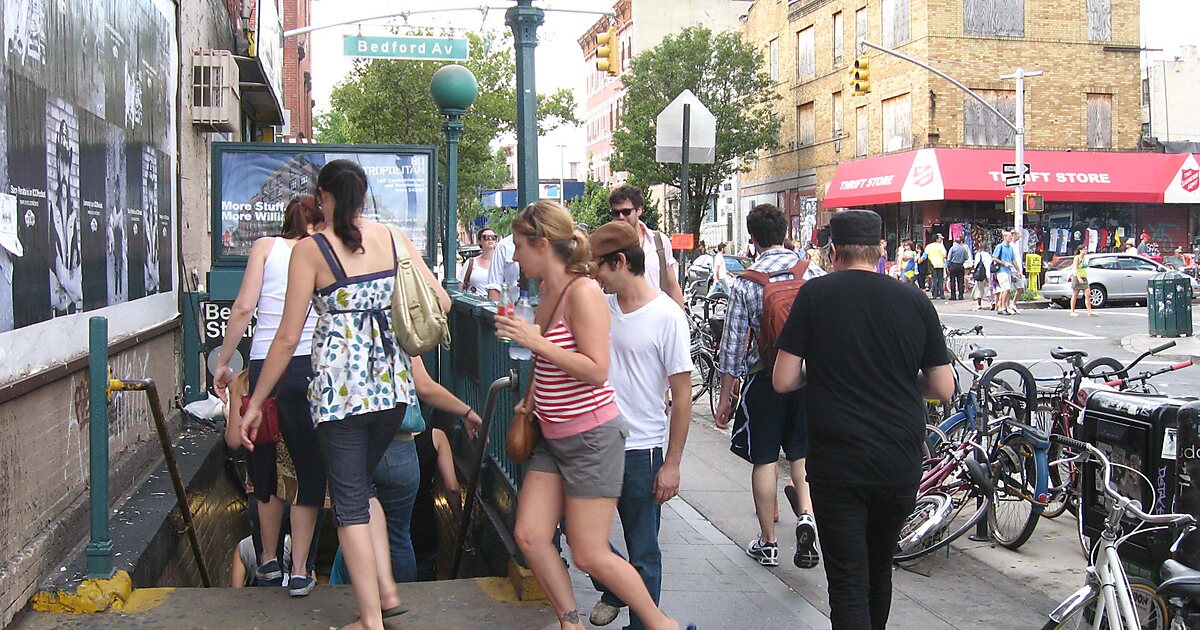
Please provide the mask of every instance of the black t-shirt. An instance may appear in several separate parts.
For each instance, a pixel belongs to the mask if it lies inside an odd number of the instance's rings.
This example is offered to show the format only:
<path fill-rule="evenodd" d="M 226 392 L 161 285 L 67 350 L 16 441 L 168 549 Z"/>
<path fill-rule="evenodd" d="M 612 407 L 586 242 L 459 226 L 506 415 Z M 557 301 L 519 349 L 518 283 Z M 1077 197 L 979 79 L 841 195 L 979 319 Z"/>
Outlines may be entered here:
<path fill-rule="evenodd" d="M 845 486 L 900 486 L 917 484 L 921 476 L 921 444 L 925 436 L 925 403 L 917 384 L 919 370 L 950 363 L 936 310 L 920 289 L 874 272 L 851 270 L 812 279 L 800 289 L 779 339 L 778 348 L 804 359 L 807 371 L 806 406 L 809 441 L 806 469 L 809 482 Z"/>

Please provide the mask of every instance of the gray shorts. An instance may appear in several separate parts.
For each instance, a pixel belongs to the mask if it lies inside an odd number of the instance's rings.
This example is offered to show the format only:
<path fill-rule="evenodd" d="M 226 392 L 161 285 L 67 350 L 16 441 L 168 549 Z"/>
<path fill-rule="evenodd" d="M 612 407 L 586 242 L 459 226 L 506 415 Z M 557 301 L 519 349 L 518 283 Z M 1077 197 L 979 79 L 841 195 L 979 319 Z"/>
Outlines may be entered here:
<path fill-rule="evenodd" d="M 579 434 L 560 439 L 543 438 L 539 441 L 532 454 L 528 465 L 530 470 L 556 474 L 563 478 L 565 494 L 572 498 L 619 498 L 623 488 L 625 456 L 625 440 L 628 434 L 623 418 L 618 416 L 601 425 Z"/>

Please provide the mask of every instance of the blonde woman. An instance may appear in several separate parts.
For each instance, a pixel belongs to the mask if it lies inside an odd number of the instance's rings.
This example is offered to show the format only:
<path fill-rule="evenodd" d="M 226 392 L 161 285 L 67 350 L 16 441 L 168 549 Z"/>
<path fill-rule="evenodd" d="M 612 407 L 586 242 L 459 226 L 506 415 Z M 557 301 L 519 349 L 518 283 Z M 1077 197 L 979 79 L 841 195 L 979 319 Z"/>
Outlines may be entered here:
<path fill-rule="evenodd" d="M 1087 312 L 1089 317 L 1094 317 L 1090 295 L 1090 286 L 1088 282 L 1086 256 L 1086 245 L 1079 245 L 1072 261 L 1072 274 L 1071 278 L 1072 292 L 1070 307 L 1070 317 L 1077 317 L 1076 306 L 1077 297 L 1082 293 Z"/>

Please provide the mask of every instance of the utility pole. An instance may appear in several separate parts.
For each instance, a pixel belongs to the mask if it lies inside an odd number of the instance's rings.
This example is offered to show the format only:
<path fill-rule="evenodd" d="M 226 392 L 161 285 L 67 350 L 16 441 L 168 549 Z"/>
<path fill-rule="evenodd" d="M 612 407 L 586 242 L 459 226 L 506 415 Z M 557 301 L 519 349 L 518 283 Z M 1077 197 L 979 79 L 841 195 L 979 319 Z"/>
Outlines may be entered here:
<path fill-rule="evenodd" d="M 521 209 L 539 199 L 537 111 L 535 76 L 535 49 L 537 45 L 537 29 L 544 23 L 544 13 L 542 9 L 532 6 L 532 0 L 517 0 L 516 5 L 505 11 L 506 23 L 513 32 L 516 51 L 517 117 L 517 182 L 518 204 Z"/>

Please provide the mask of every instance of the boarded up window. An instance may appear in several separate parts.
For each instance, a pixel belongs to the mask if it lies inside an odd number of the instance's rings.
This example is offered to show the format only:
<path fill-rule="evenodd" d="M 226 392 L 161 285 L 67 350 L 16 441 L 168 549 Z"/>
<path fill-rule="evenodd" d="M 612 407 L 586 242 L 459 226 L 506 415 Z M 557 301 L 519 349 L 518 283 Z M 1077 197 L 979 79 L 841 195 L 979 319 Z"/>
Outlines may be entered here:
<path fill-rule="evenodd" d="M 964 33 L 970 35 L 1024 37 L 1024 0 L 964 0 Z"/>
<path fill-rule="evenodd" d="M 843 46 L 844 26 L 843 15 L 840 11 L 833 14 L 833 31 L 832 35 L 833 47 L 833 63 L 836 67 L 842 63 L 843 55 Z"/>
<path fill-rule="evenodd" d="M 964 144 L 972 146 L 1014 146 L 1015 133 L 1011 128 L 983 105 L 969 96 L 964 96 Z M 1009 120 L 1015 119 L 1015 91 L 999 90 L 976 90 L 986 101 L 1001 112 Z"/>
<path fill-rule="evenodd" d="M 832 134 L 835 139 L 839 137 L 842 129 L 843 108 L 842 97 L 842 92 L 839 91 L 832 94 Z"/>
<path fill-rule="evenodd" d="M 854 55 L 860 54 L 862 48 L 861 42 L 867 39 L 868 23 L 868 17 L 867 10 L 864 8 L 856 11 L 855 16 L 856 25 L 855 48 Z"/>
<path fill-rule="evenodd" d="M 779 77 L 778 75 L 779 61 L 779 52 L 778 39 L 773 39 L 769 45 L 769 76 L 772 81 L 777 81 Z"/>
<path fill-rule="evenodd" d="M 799 146 L 807 146 L 815 143 L 815 112 L 813 103 L 810 102 L 797 107 L 797 141 Z"/>
<path fill-rule="evenodd" d="M 1088 148 L 1097 149 L 1112 149 L 1112 94 L 1087 94 L 1087 130 Z"/>
<path fill-rule="evenodd" d="M 815 62 L 814 31 L 811 26 L 797 33 L 797 78 L 803 78 L 810 77 L 815 75 Z"/>
<path fill-rule="evenodd" d="M 855 157 L 865 157 L 868 152 L 868 123 L 867 108 L 864 106 L 856 108 L 856 146 Z"/>
<path fill-rule="evenodd" d="M 883 45 L 889 47 L 899 45 L 908 41 L 910 37 L 909 0 L 883 0 L 882 7 L 882 33 Z"/>
<path fill-rule="evenodd" d="M 909 93 L 882 101 L 882 111 L 883 117 L 882 124 L 884 151 L 891 152 L 912 147 L 912 120 L 911 99 Z"/>
<path fill-rule="evenodd" d="M 1111 0 L 1087 0 L 1086 12 L 1087 16 L 1088 39 L 1092 41 L 1112 41 L 1112 11 Z"/>

